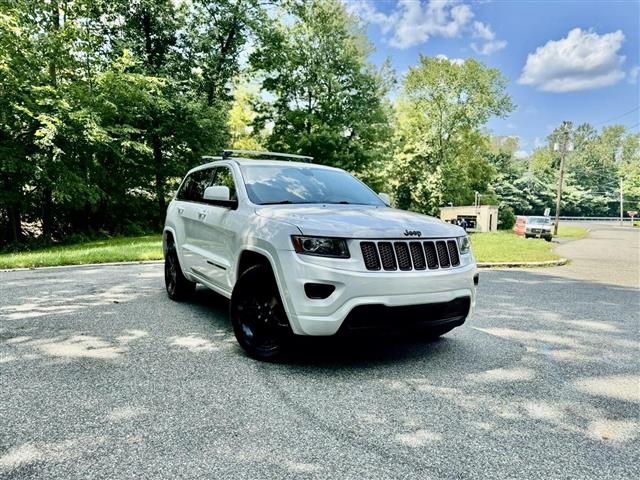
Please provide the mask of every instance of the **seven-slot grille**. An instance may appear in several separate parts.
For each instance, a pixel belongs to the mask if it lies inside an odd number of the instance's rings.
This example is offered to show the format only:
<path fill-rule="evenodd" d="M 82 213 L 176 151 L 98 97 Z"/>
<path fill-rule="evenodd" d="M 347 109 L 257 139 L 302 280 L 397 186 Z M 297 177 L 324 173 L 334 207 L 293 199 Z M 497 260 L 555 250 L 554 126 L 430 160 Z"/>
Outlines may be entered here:
<path fill-rule="evenodd" d="M 402 271 L 434 269 L 455 267 L 460 265 L 460 259 L 456 240 L 449 239 L 441 240 L 401 241 L 362 241 L 360 244 L 366 270 Z"/>

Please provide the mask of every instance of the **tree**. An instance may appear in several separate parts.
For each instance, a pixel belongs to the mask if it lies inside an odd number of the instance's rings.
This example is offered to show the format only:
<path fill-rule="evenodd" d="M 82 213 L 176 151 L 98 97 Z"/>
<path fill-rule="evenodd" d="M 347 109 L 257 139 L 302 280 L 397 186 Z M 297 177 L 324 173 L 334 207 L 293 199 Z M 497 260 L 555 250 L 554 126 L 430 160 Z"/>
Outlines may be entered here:
<path fill-rule="evenodd" d="M 33 72 L 32 67 L 36 61 L 36 49 L 31 37 L 18 23 L 16 13 L 6 8 L 0 15 L 0 175 L 3 187 L 0 191 L 0 201 L 2 224 L 8 225 L 7 232 L 0 237 L 8 238 L 12 242 L 18 242 L 23 238 L 22 219 L 25 211 L 28 207 L 28 201 L 24 193 L 24 187 L 35 174 L 34 164 L 23 160 L 34 150 L 33 139 L 37 126 L 35 111 L 37 107 L 37 96 L 33 86 L 38 84 L 38 72 Z"/>
<path fill-rule="evenodd" d="M 403 84 L 402 93 L 397 105 L 398 125 L 397 133 L 399 149 L 395 157 L 394 172 L 396 192 L 410 191 L 410 201 L 407 207 L 427 213 L 435 213 L 440 206 L 447 203 L 471 203 L 475 191 L 486 192 L 495 170 L 483 154 L 490 150 L 490 142 L 480 130 L 492 116 L 505 117 L 514 107 L 505 89 L 506 81 L 497 69 L 488 68 L 473 59 L 458 63 L 442 58 L 432 58 L 421 56 L 418 65 L 409 69 Z"/>
<path fill-rule="evenodd" d="M 254 86 L 237 80 L 234 90 L 234 99 L 229 114 L 228 124 L 229 128 L 231 147 L 235 149 L 256 150 L 263 150 L 262 145 L 264 141 L 263 132 L 255 132 L 253 125 L 257 115 L 254 106 L 259 100 L 258 90 Z"/>
<path fill-rule="evenodd" d="M 337 0 L 313 0 L 295 4 L 291 10 L 294 20 L 289 24 L 280 23 L 263 35 L 261 44 L 250 56 L 252 67 L 263 74 L 262 90 L 274 98 L 261 104 L 255 126 L 260 130 L 266 125 L 273 125 L 266 144 L 270 149 L 307 154 L 315 157 L 315 162 L 336 166 L 364 175 L 371 164 L 389 155 L 386 147 L 391 135 L 388 114 L 384 99 L 391 82 L 388 67 L 378 70 L 366 61 L 371 49 L 355 19 L 347 13 L 344 4 Z"/>

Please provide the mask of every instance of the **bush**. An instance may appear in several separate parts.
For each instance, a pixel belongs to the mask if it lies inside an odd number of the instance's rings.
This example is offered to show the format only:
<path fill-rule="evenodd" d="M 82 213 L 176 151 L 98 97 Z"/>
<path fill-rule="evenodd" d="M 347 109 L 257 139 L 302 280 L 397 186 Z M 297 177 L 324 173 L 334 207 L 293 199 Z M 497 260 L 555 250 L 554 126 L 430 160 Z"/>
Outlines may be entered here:
<path fill-rule="evenodd" d="M 511 207 L 503 207 L 499 209 L 498 220 L 498 228 L 502 230 L 507 230 L 512 229 L 514 225 L 516 220 L 514 212 Z"/>

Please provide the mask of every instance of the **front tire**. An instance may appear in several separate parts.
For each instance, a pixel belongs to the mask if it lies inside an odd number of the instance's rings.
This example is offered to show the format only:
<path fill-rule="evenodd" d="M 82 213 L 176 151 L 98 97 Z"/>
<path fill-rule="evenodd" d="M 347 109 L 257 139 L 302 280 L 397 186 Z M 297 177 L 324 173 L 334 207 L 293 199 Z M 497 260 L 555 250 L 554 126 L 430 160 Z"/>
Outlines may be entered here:
<path fill-rule="evenodd" d="M 175 244 L 172 242 L 168 244 L 165 256 L 165 265 L 164 267 L 166 291 L 170 299 L 176 301 L 180 301 L 188 299 L 194 292 L 196 287 L 196 283 L 192 282 L 185 277 L 182 271 L 176 249 Z"/>
<path fill-rule="evenodd" d="M 279 294 L 275 278 L 270 268 L 264 265 L 254 265 L 243 272 L 237 282 L 234 288 L 230 304 L 230 316 L 236 339 L 249 356 L 259 360 L 272 361 L 283 355 L 293 335 Z"/>

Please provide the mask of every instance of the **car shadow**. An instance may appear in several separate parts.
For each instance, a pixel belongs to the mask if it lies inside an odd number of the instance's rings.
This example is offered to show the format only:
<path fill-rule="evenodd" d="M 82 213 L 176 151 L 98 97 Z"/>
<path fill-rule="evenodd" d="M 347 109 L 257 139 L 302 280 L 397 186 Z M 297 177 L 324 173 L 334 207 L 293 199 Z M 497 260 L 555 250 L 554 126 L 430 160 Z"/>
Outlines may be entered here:
<path fill-rule="evenodd" d="M 452 337 L 453 333 L 443 337 L 434 337 L 425 331 L 404 331 L 398 332 L 374 331 L 361 334 L 340 334 L 328 337 L 311 337 L 295 336 L 292 340 L 286 355 L 274 363 L 293 366 L 311 366 L 331 368 L 344 367 L 361 367 L 421 359 L 423 361 L 431 355 L 440 355 L 444 352 L 451 352 L 459 347 L 459 341 Z M 212 290 L 199 286 L 189 302 L 191 307 L 195 307 L 207 324 L 205 328 L 213 332 L 223 330 L 233 337 L 233 331 L 229 317 L 229 300 Z M 238 344 L 235 353 L 246 356 Z"/>

